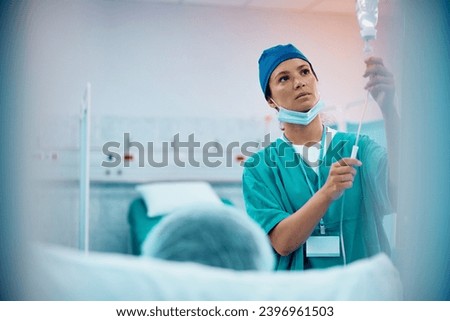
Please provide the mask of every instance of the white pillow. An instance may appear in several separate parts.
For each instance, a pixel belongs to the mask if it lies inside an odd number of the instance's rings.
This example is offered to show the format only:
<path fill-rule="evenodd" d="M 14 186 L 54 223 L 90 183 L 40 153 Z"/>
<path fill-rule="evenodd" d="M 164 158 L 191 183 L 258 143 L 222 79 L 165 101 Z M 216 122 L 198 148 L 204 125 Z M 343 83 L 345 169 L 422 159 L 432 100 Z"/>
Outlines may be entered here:
<path fill-rule="evenodd" d="M 194 206 L 198 204 L 204 204 L 219 205 L 223 204 L 218 196 L 212 188 L 210 184 L 206 182 L 160 182 L 148 184 L 140 185 L 135 188 L 141 195 L 147 207 L 147 215 L 150 217 L 155 217 L 165 215 L 170 213 L 177 209 L 188 206 Z"/>

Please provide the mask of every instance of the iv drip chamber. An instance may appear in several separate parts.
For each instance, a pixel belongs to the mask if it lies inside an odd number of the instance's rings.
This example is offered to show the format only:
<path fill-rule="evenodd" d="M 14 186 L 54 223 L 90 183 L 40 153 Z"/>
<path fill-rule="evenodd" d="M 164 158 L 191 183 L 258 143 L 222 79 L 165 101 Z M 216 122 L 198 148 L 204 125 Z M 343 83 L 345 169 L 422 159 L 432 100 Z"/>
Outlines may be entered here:
<path fill-rule="evenodd" d="M 372 49 L 369 43 L 372 40 L 376 39 L 377 32 L 376 27 L 378 20 L 378 0 L 356 0 L 356 14 L 360 29 L 360 34 L 364 41 L 365 45 L 364 52 L 372 52 Z"/>

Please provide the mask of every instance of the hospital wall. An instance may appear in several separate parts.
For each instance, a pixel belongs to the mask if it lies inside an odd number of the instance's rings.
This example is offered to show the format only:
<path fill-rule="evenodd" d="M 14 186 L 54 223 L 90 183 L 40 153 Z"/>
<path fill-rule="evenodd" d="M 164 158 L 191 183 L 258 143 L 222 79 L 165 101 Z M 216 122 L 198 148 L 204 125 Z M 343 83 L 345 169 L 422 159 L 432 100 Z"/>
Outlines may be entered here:
<path fill-rule="evenodd" d="M 259 87 L 257 61 L 263 49 L 275 44 L 292 42 L 300 47 L 311 60 L 318 75 L 321 95 L 328 106 L 345 107 L 348 103 L 364 98 L 364 68 L 362 48 L 357 22 L 354 16 L 321 14 L 309 15 L 282 10 L 244 9 L 227 7 L 159 5 L 141 1 L 67 1 L 30 1 L 23 21 L 27 24 L 26 54 L 28 106 L 36 125 L 33 145 L 43 150 L 70 149 L 78 144 L 77 119 L 79 115 L 80 101 L 87 81 L 92 84 L 93 145 L 98 149 L 108 140 L 118 140 L 121 133 L 133 130 L 131 138 L 146 139 L 139 132 L 138 119 L 147 121 L 147 131 L 162 123 L 184 123 L 188 130 L 218 132 L 220 136 L 231 135 L 230 131 L 221 129 L 229 127 L 233 119 L 251 119 L 263 128 L 265 116 L 274 114 L 267 106 Z M 254 137 L 254 124 L 247 126 L 240 126 L 244 136 Z M 210 128 L 199 128 L 198 120 L 214 122 Z M 379 30 L 379 44 L 383 43 L 384 32 Z M 171 129 L 166 138 L 175 134 Z"/>
<path fill-rule="evenodd" d="M 248 116 L 264 116 L 267 112 L 266 103 L 261 95 L 258 80 L 257 60 L 262 50 L 274 44 L 291 42 L 299 46 L 311 60 L 319 77 L 322 96 L 329 105 L 344 105 L 353 100 L 364 97 L 362 90 L 364 83 L 363 77 L 362 46 L 356 19 L 352 16 L 325 15 L 308 15 L 280 10 L 263 10 L 226 7 L 159 5 L 138 1 L 76 1 L 65 3 L 49 0 L 30 3 L 26 19 L 30 31 L 27 40 L 27 56 L 32 97 L 30 104 L 41 112 L 56 115 L 78 115 L 79 101 L 86 81 L 92 82 L 94 115 L 147 116 L 202 116 L 206 115 L 243 117 Z"/>

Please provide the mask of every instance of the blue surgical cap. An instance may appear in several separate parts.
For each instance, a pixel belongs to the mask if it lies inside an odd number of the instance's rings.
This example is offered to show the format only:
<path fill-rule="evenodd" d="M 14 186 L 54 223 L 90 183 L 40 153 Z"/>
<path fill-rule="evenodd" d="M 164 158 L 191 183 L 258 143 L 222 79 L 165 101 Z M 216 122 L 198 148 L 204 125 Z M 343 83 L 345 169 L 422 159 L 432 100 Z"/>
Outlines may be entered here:
<path fill-rule="evenodd" d="M 268 237 L 260 227 L 246 213 L 229 206 L 223 206 L 200 204 L 195 206 L 182 208 L 167 215 L 148 235 L 142 246 L 142 254 L 146 256 L 165 260 L 183 262 L 192 262 L 215 267 L 237 270 L 272 270 L 274 266 L 273 252 Z"/>
<path fill-rule="evenodd" d="M 304 54 L 291 44 L 285 45 L 279 45 L 266 49 L 262 54 L 258 61 L 259 65 L 259 78 L 261 87 L 263 92 L 265 96 L 267 96 L 269 79 L 272 73 L 277 66 L 284 61 L 295 58 L 301 59 L 309 63 L 313 73 L 315 75 L 314 71 L 311 64 Z"/>

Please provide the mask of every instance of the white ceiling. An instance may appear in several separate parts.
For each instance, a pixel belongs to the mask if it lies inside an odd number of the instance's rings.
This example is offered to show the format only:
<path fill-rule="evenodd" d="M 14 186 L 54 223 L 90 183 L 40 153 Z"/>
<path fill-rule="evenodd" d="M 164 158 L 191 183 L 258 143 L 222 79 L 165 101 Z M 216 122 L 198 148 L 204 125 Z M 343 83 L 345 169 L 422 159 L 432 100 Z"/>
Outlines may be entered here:
<path fill-rule="evenodd" d="M 228 6 L 246 8 L 261 8 L 284 9 L 294 10 L 305 13 L 321 13 L 344 14 L 355 14 L 355 0 L 140 0 L 147 2 L 172 4 L 185 5 L 203 5 L 224 6 Z"/>

